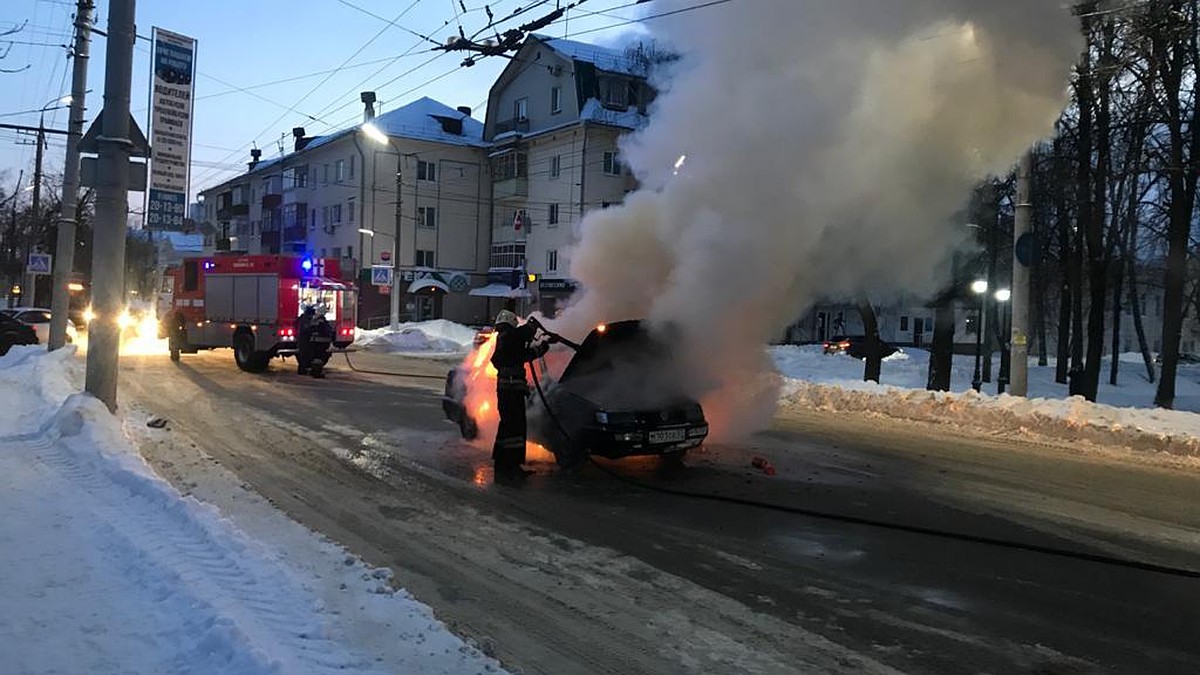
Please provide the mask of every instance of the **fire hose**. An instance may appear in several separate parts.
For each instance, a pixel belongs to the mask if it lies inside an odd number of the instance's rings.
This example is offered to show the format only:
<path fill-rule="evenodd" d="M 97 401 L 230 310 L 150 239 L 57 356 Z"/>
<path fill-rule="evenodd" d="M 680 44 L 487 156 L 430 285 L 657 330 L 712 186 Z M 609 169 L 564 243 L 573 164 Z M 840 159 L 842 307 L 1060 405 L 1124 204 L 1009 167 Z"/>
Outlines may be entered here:
<path fill-rule="evenodd" d="M 379 371 L 356 367 L 351 360 L 349 354 L 350 350 L 337 350 L 342 353 L 348 366 L 352 371 L 365 374 L 422 379 L 444 380 L 445 376 L 427 374 L 395 372 Z"/>
<path fill-rule="evenodd" d="M 896 531 L 950 540 L 984 545 L 1137 570 L 1185 578 L 1200 579 L 1200 570 L 1176 567 L 1100 554 L 939 529 L 773 503 L 715 493 L 703 493 L 648 483 L 622 474 L 598 462 L 589 454 L 588 459 L 591 464 L 612 478 L 644 490 L 697 500 L 730 504 L 791 514 L 816 519 Z M 530 368 L 534 385 L 546 413 L 575 452 L 582 452 L 549 405 L 535 368 Z M 578 349 L 577 344 L 563 342 Z"/>

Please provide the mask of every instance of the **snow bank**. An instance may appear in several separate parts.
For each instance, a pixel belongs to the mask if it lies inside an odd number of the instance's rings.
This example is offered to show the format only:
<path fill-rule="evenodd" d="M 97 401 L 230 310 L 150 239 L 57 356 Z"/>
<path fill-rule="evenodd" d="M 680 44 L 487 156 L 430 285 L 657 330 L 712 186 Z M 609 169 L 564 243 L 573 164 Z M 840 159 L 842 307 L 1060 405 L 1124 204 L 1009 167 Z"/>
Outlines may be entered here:
<path fill-rule="evenodd" d="M 863 362 L 843 355 L 823 355 L 819 346 L 783 346 L 770 349 L 779 372 L 787 378 L 781 409 L 816 408 L 820 410 L 870 412 L 896 418 L 950 425 L 991 433 L 1028 433 L 1064 440 L 1079 440 L 1189 456 L 1200 456 L 1200 415 L 1186 410 L 1164 410 L 1151 407 L 1155 388 L 1132 370 L 1138 363 L 1130 363 L 1123 378 L 1130 383 L 1120 387 L 1102 386 L 1099 397 L 1143 407 L 1117 406 L 1067 396 L 1066 386 L 1053 382 L 1054 367 L 1030 367 L 1030 398 L 974 392 L 970 385 L 973 374 L 973 357 L 956 356 L 952 367 L 952 392 L 925 391 L 929 355 L 927 351 L 910 349 L 889 358 L 883 366 L 880 384 L 862 381 Z M 1177 384 L 1181 402 L 1192 406 L 1200 396 L 1200 386 L 1183 371 Z"/>
<path fill-rule="evenodd" d="M 4 418 L 0 418 L 0 540 L 0 649 L 4 654 L 6 672 L 216 672 L 236 674 L 366 672 L 449 673 L 495 671 L 499 666 L 446 630 L 427 607 L 388 586 L 389 570 L 372 570 L 340 549 L 331 550 L 326 559 L 304 561 L 317 570 L 306 574 L 285 558 L 290 554 L 249 538 L 213 507 L 184 496 L 153 473 L 125 437 L 120 422 L 95 398 L 75 393 L 81 369 L 70 348 L 51 353 L 33 348 L 14 350 L 0 360 L 0 390 L 5 392 Z M 328 610 L 320 598 L 337 592 L 358 596 L 351 604 L 377 613 L 384 604 L 396 633 L 384 654 L 357 647 L 379 637 L 349 635 L 341 628 L 354 619 Z"/>
<path fill-rule="evenodd" d="M 366 350 L 390 353 L 435 354 L 464 354 L 471 349 L 477 330 L 450 321 L 442 320 L 400 324 L 399 329 L 394 331 L 387 327 L 379 329 L 359 331 L 354 345 Z"/>

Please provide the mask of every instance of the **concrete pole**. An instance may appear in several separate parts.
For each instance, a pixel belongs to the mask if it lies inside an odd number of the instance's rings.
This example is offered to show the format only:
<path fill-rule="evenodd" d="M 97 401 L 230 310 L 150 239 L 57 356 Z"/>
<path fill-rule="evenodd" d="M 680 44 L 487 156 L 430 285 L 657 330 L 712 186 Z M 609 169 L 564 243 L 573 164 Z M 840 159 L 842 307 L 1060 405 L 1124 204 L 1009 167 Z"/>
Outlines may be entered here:
<path fill-rule="evenodd" d="M 393 332 L 399 330 L 400 298 L 400 239 L 402 216 L 402 164 L 403 160 L 401 153 L 397 152 L 396 189 L 395 224 L 392 248 L 392 282 L 390 302 L 390 328 Z"/>
<path fill-rule="evenodd" d="M 1032 214 L 1031 193 L 1032 151 L 1027 151 L 1021 158 L 1018 169 L 1016 188 L 1016 202 L 1014 222 L 1014 252 L 1011 293 L 1011 321 L 1010 394 L 1014 396 L 1026 396 L 1028 387 L 1028 342 L 1030 295 L 1030 267 L 1019 260 L 1015 254 L 1017 242 L 1031 231 Z"/>
<path fill-rule="evenodd" d="M 32 200 L 32 208 L 33 220 L 26 255 L 26 265 L 30 254 L 37 252 L 36 238 L 40 237 L 41 213 L 41 186 L 43 178 L 43 168 L 45 141 L 44 113 L 40 116 L 36 140 L 35 165 Z M 22 304 L 28 306 L 37 306 L 37 300 L 36 287 L 37 275 L 27 271 L 23 283 Z"/>
<path fill-rule="evenodd" d="M 69 308 L 69 285 L 74 265 L 76 229 L 77 196 L 80 178 L 80 161 L 78 144 L 83 132 L 90 38 L 89 31 L 93 6 L 92 0 L 78 0 L 75 21 L 75 33 L 73 73 L 62 199 L 54 261 L 49 349 L 54 350 L 65 345 Z"/>
<path fill-rule="evenodd" d="M 117 321 L 123 307 L 126 233 L 128 208 L 129 164 L 132 145 L 129 126 L 132 61 L 135 38 L 135 0 L 110 0 L 102 127 L 97 139 L 99 148 L 97 198 L 93 262 L 93 307 L 96 317 L 90 325 L 85 390 L 105 403 L 111 412 L 116 410 L 120 331 Z"/>

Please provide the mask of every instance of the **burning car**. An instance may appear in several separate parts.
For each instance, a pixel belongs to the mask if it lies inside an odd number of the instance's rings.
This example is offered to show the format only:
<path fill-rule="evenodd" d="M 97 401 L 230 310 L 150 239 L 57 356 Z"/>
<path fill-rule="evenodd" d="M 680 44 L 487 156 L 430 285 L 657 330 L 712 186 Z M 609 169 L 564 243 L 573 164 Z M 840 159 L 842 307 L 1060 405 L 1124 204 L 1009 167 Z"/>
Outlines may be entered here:
<path fill-rule="evenodd" d="M 684 392 L 683 379 L 670 353 L 670 345 L 637 321 L 625 321 L 595 328 L 583 341 L 557 378 L 550 378 L 544 362 L 535 365 L 546 396 L 545 408 L 535 390 L 527 402 L 530 440 L 548 448 L 561 466 L 573 466 L 590 454 L 608 458 L 653 455 L 676 458 L 704 442 L 709 430 L 702 406 Z M 447 418 L 458 425 L 464 438 L 475 439 L 484 420 L 495 413 L 493 403 L 470 401 L 473 388 L 490 387 L 494 396 L 494 376 L 484 381 L 477 380 L 487 369 L 488 345 L 447 376 L 443 407 Z"/>

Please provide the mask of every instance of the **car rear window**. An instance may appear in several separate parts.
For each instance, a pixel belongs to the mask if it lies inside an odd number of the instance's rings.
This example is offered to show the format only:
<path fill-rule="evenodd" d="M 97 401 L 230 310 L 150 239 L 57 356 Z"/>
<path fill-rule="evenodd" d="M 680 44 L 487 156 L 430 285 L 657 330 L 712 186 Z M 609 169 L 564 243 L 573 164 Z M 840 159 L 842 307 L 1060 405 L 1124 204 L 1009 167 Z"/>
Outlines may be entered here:
<path fill-rule="evenodd" d="M 24 323 L 35 324 L 49 323 L 51 320 L 51 316 L 49 312 L 39 311 L 27 311 L 19 315 L 18 319 Z"/>

